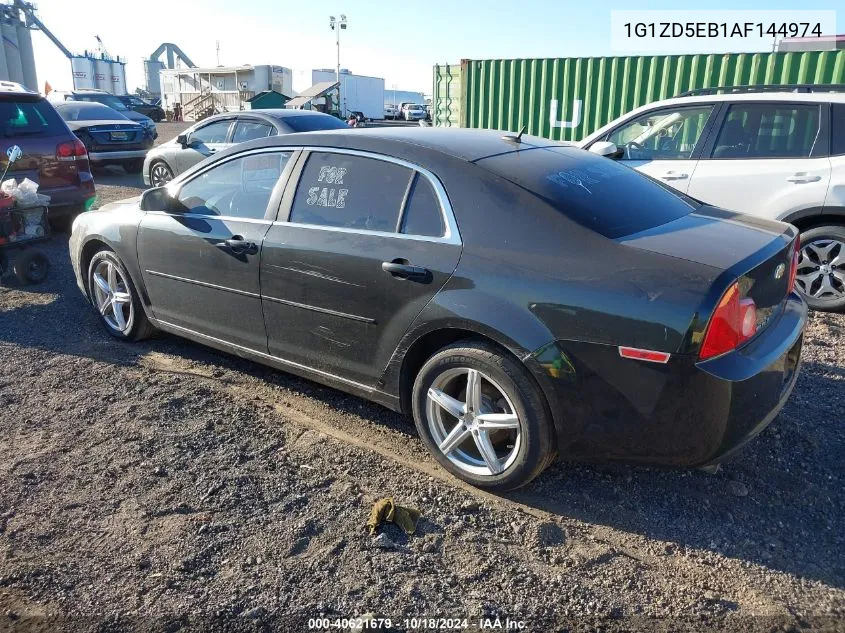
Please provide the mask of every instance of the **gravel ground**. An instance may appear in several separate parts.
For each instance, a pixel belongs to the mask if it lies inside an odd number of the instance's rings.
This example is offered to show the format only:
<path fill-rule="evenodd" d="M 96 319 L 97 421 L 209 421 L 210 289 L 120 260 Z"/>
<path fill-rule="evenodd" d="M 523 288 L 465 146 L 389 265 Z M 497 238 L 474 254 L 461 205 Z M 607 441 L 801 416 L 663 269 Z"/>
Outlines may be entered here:
<path fill-rule="evenodd" d="M 845 630 L 845 349 L 845 317 L 813 313 L 807 333 L 803 370 L 793 397 L 773 425 L 716 475 L 605 465 L 557 464 L 525 490 L 502 497 L 479 492 L 450 477 L 426 454 L 409 421 L 375 404 L 169 336 L 135 345 L 118 343 L 106 334 L 74 285 L 64 235 L 46 245 L 53 266 L 47 283 L 23 288 L 7 276 L 0 287 L 0 594 L 0 631 L 89 631 L 309 630 L 309 617 L 346 618 L 374 614 L 401 631 L 449 622 L 406 622 L 409 617 L 458 618 L 472 630 L 481 629 L 480 618 L 509 618 L 529 630 L 676 631 Z M 376 541 L 364 529 L 372 502 L 385 495 L 423 511 L 418 533 L 409 538 L 389 525 Z M 141 179 L 116 171 L 97 180 L 101 202 L 138 194 Z M 179 132 L 174 124 L 161 124 L 163 141 Z"/>

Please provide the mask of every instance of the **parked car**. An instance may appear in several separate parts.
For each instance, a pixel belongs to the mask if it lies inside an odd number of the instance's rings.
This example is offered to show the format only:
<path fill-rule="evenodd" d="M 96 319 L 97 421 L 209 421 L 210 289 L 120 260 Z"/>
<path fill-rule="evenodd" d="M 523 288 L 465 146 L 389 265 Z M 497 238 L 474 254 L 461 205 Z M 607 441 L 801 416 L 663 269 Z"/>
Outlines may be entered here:
<path fill-rule="evenodd" d="M 160 106 L 149 103 L 137 96 L 133 95 L 122 95 L 117 97 L 125 106 L 131 110 L 147 116 L 155 122 L 161 122 L 165 117 L 165 112 Z"/>
<path fill-rule="evenodd" d="M 77 101 L 98 102 L 112 108 L 127 118 L 145 127 L 150 133 L 153 139 L 157 138 L 158 134 L 155 122 L 150 118 L 129 108 L 116 96 L 102 90 L 88 89 L 77 89 L 73 91 L 51 91 L 46 97 L 55 104 L 67 101 Z"/>
<path fill-rule="evenodd" d="M 579 146 L 610 156 L 708 204 L 793 224 L 800 229 L 802 244 L 797 283 L 812 309 L 845 311 L 845 93 L 825 92 L 832 89 L 824 86 L 767 86 L 714 89 L 649 104 L 617 119 L 584 139 Z"/>
<path fill-rule="evenodd" d="M 403 118 L 407 121 L 418 121 L 426 118 L 426 111 L 423 105 L 416 104 L 406 104 L 403 109 Z"/>
<path fill-rule="evenodd" d="M 385 104 L 384 111 L 384 119 L 389 120 L 395 120 L 398 116 L 398 109 L 396 105 L 390 104 Z"/>
<path fill-rule="evenodd" d="M 143 167 L 146 154 L 153 146 L 153 139 L 148 129 L 130 120 L 110 107 L 94 102 L 80 102 L 70 101 L 56 105 L 57 111 L 77 137 L 83 142 L 88 152 L 88 157 L 93 167 L 103 167 L 109 165 L 121 165 L 128 173 L 140 173 Z"/>
<path fill-rule="evenodd" d="M 78 285 L 90 299 L 107 332 L 120 340 L 139 340 L 160 329 L 345 390 L 413 415 L 421 439 L 445 469 L 476 486 L 500 491 L 520 486 L 539 474 L 555 457 L 625 459 L 671 466 L 700 466 L 718 463 L 760 432 L 783 406 L 797 380 L 807 306 L 792 289 L 798 243 L 794 226 L 714 209 L 600 156 L 540 139 L 476 130 L 373 128 L 264 138 L 228 148 L 164 186 L 77 218 L 69 245 Z"/>
<path fill-rule="evenodd" d="M 22 151 L 21 157 L 9 167 L 6 177 L 22 181 L 25 177 L 39 184 L 39 193 L 51 196 L 47 215 L 56 229 L 63 229 L 69 225 L 69 219 L 94 204 L 95 190 L 86 148 L 73 133 L 47 100 L 17 83 L 0 81 L 0 122 L 3 144 L 0 155 L 5 163 L 5 150 L 14 145 L 18 145 Z"/>
<path fill-rule="evenodd" d="M 300 132 L 348 128 L 346 123 L 334 116 L 312 111 L 288 109 L 267 109 L 217 115 L 202 120 L 171 141 L 161 144 L 147 154 L 142 173 L 146 185 L 161 186 L 206 158 L 235 144 L 258 138 Z"/>

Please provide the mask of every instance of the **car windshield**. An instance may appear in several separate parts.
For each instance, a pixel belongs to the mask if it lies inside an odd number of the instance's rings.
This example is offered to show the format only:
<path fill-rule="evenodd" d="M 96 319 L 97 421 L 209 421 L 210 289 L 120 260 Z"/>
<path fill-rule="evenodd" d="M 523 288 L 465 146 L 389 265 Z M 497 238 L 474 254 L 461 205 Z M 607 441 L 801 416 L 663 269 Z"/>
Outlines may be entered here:
<path fill-rule="evenodd" d="M 64 126 L 54 108 L 42 98 L 38 100 L 18 100 L 0 101 L 0 123 L 5 137 L 10 137 L 26 135 L 31 136 L 47 136 L 64 132 Z"/>
<path fill-rule="evenodd" d="M 124 116 L 111 108 L 98 103 L 66 102 L 57 107 L 58 113 L 67 121 L 82 121 L 105 120 L 129 122 Z"/>
<path fill-rule="evenodd" d="M 549 147 L 527 149 L 494 156 L 480 160 L 477 164 L 527 189 L 547 201 L 571 219 L 600 234 L 613 239 L 633 234 L 670 222 L 688 214 L 701 206 L 699 202 L 615 161 L 573 147 Z"/>
<path fill-rule="evenodd" d="M 311 115 L 299 115 L 283 117 L 282 122 L 294 132 L 307 132 L 323 130 L 340 129 L 347 129 L 348 127 L 346 123 L 332 116 L 323 114 L 315 114 Z"/>
<path fill-rule="evenodd" d="M 99 94 L 97 95 L 87 95 L 81 99 L 87 101 L 96 101 L 119 111 L 125 111 L 129 108 L 119 99 L 112 95 Z"/>

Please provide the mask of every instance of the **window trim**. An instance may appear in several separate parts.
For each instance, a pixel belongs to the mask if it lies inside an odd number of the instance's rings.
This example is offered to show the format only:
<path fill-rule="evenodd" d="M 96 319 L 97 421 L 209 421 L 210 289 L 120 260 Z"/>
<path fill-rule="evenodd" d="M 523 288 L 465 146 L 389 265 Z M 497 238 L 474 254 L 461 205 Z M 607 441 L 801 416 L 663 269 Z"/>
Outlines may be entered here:
<path fill-rule="evenodd" d="M 830 122 L 832 114 L 829 103 L 816 101 L 780 100 L 735 100 L 723 102 L 720 109 L 711 134 L 704 146 L 699 160 L 714 161 L 732 161 L 809 160 L 829 157 L 831 144 L 830 133 Z M 819 115 L 817 136 L 809 156 L 743 157 L 726 157 L 716 158 L 712 156 L 721 130 L 729 115 L 730 111 L 733 106 L 770 106 L 774 108 L 785 108 L 797 106 L 808 106 L 818 108 Z"/>
<path fill-rule="evenodd" d="M 206 219 L 212 219 L 264 224 L 268 226 L 272 224 L 281 199 L 293 172 L 294 166 L 298 164 L 300 155 L 299 148 L 295 147 L 275 146 L 276 147 L 261 148 L 234 154 L 220 161 L 216 161 L 193 174 L 185 180 L 173 180 L 165 186 L 171 198 L 177 198 L 184 186 L 214 168 L 245 157 L 253 155 L 273 153 L 290 153 L 291 155 L 270 195 L 263 218 L 248 218 L 236 216 L 218 215 L 173 211 L 149 211 L 145 213 L 160 214 L 175 217 L 184 217 Z"/>
<path fill-rule="evenodd" d="M 353 234 L 360 234 L 457 245 L 461 245 L 462 241 L 454 212 L 447 194 L 441 182 L 433 173 L 421 166 L 392 156 L 366 151 L 332 147 L 303 146 L 298 148 L 303 152 L 297 166 L 297 170 L 290 178 L 292 186 L 286 190 L 277 218 L 273 225 L 283 225 Z M 434 190 L 438 200 L 446 231 L 442 237 L 426 236 L 402 233 L 354 228 L 329 226 L 289 221 L 295 193 L 298 188 L 304 167 L 311 152 L 343 154 L 383 161 L 404 167 L 427 178 Z M 407 200 L 407 189 L 400 213 L 400 218 Z"/>
<path fill-rule="evenodd" d="M 700 102 L 663 106 L 641 112 L 636 115 L 627 118 L 588 145 L 583 149 L 589 149 L 594 143 L 607 140 L 613 134 L 625 126 L 641 117 L 646 117 L 662 111 L 676 111 L 709 106 L 711 110 L 707 120 L 689 158 L 664 158 L 642 159 L 615 159 L 623 163 L 628 160 L 673 161 L 686 160 L 692 161 L 700 159 L 710 133 L 721 112 L 721 103 L 714 101 L 702 101 Z"/>

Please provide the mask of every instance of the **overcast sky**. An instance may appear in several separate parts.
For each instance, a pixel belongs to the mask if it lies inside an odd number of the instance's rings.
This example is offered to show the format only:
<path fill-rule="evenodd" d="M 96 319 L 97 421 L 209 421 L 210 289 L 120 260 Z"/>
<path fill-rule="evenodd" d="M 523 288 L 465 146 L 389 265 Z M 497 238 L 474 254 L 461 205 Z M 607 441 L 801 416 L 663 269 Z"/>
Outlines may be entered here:
<path fill-rule="evenodd" d="M 608 55 L 612 53 L 609 35 L 611 8 L 677 8 L 677 2 L 558 2 L 535 0 L 423 0 L 419 2 L 358 0 L 351 2 L 312 2 L 299 0 L 146 0 L 142 2 L 106 0 L 37 0 L 39 18 L 73 53 L 96 47 L 94 36 L 99 34 L 110 54 L 125 57 L 129 91 L 143 84 L 143 61 L 163 42 L 174 42 L 199 66 L 217 66 L 215 42 L 220 41 L 220 64 L 272 64 L 292 68 L 296 91 L 309 87 L 312 68 L 335 68 L 336 46 L 327 16 L 347 13 L 350 28 L 341 35 L 341 65 L 357 74 L 385 77 L 385 87 L 431 93 L 432 65 L 468 58 L 554 57 Z M 46 80 L 56 89 L 72 88 L 70 63 L 44 35 L 35 31 L 33 38 L 40 89 Z M 794 9 L 797 2 L 773 0 L 752 0 L 739 4 L 734 1 L 708 0 L 707 8 L 737 8 Z M 845 33 L 845 12 L 841 0 L 812 2 L 812 9 L 842 9 L 837 16 L 839 33 Z"/>

